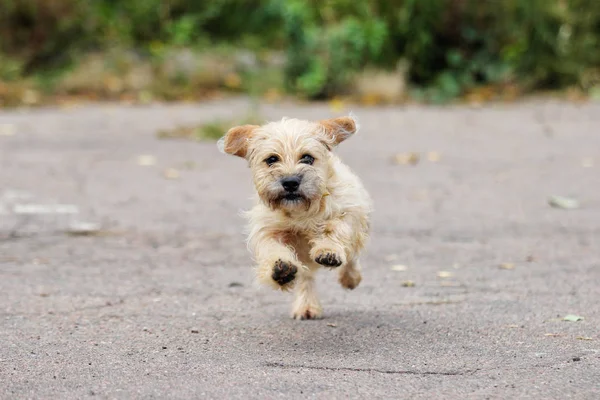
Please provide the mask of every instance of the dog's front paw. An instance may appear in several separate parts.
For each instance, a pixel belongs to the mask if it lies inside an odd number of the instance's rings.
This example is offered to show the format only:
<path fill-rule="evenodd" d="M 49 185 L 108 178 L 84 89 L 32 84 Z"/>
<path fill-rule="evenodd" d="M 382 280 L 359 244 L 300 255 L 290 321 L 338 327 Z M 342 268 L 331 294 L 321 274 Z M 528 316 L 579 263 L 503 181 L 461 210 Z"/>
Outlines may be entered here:
<path fill-rule="evenodd" d="M 271 278 L 283 289 L 289 288 L 290 284 L 295 278 L 297 271 L 297 267 L 291 263 L 283 261 L 281 260 L 276 261 L 273 267 Z"/>
<path fill-rule="evenodd" d="M 342 256 L 335 252 L 331 250 L 321 250 L 316 253 L 315 258 L 315 262 L 324 266 L 329 267 L 337 267 L 341 266 L 344 262 Z"/>

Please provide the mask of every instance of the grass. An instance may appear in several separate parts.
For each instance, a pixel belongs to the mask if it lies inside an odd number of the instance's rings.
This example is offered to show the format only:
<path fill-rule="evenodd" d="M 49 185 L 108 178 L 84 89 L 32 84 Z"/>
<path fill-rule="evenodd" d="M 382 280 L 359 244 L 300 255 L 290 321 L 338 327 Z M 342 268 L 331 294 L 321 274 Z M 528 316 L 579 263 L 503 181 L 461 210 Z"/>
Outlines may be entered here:
<path fill-rule="evenodd" d="M 221 138 L 231 127 L 240 125 L 251 124 L 261 125 L 264 121 L 257 113 L 251 113 L 243 119 L 220 119 L 196 125 L 184 126 L 179 126 L 172 129 L 159 130 L 156 136 L 160 139 L 182 139 L 198 141 L 215 141 Z"/>

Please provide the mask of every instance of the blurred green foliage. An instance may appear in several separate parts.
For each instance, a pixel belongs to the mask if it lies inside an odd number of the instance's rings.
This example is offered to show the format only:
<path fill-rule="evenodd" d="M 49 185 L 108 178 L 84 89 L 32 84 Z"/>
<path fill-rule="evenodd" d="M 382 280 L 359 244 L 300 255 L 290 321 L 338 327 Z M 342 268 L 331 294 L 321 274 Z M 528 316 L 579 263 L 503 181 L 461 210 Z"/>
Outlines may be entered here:
<path fill-rule="evenodd" d="M 223 43 L 258 52 L 281 50 L 286 52 L 285 83 L 291 92 L 312 98 L 330 97 L 346 91 L 356 73 L 368 65 L 393 70 L 401 60 L 408 65 L 408 79 L 415 97 L 441 103 L 480 85 L 518 84 L 527 90 L 542 88 L 558 88 L 577 85 L 585 91 L 597 86 L 600 63 L 600 1 L 594 0 L 256 0 L 0 0 L 0 81 L 7 81 L 76 63 L 81 53 L 118 47 L 135 49 L 149 56 L 164 54 L 161 49 L 175 47 L 207 48 Z"/>

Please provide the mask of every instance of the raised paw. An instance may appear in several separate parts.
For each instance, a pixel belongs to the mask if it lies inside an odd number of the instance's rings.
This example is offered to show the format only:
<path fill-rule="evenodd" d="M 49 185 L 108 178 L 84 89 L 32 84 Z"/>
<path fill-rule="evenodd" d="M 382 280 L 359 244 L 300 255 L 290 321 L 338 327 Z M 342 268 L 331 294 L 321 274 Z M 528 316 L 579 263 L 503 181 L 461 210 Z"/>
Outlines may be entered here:
<path fill-rule="evenodd" d="M 340 255 L 332 251 L 325 250 L 316 255 L 315 261 L 320 264 L 327 267 L 338 267 L 344 263 Z"/>
<path fill-rule="evenodd" d="M 274 281 L 278 283 L 281 287 L 285 287 L 288 284 L 293 281 L 297 272 L 297 267 L 290 263 L 284 261 L 280 260 L 276 261 L 273 267 L 273 271 L 271 276 Z"/>

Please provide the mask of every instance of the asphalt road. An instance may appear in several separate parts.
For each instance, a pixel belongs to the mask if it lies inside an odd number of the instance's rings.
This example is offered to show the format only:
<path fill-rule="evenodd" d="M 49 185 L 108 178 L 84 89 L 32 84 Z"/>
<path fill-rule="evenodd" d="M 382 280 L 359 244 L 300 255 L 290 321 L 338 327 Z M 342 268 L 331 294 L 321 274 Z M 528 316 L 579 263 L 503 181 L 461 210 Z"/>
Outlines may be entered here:
<path fill-rule="evenodd" d="M 476 108 L 353 108 L 363 124 L 361 132 L 338 148 L 342 157 L 364 181 L 375 202 L 372 239 L 363 260 L 363 283 L 352 293 L 338 287 L 335 273 L 321 271 L 318 281 L 326 318 L 316 321 L 294 321 L 289 318 L 291 296 L 255 286 L 238 211 L 250 207 L 251 176 L 243 160 L 219 154 L 214 144 L 156 139 L 157 129 L 239 115 L 246 111 L 246 101 L 238 99 L 208 104 L 136 107 L 101 105 L 76 108 L 0 111 L 0 399 L 150 399 L 399 398 L 422 399 L 600 399 L 600 104 L 574 105 L 548 101 Z M 285 116 L 318 119 L 335 115 L 326 105 L 263 105 L 268 120 Z M 579 209 L 567 210 L 548 206 L 550 195 L 569 196 L 580 201 Z M 67 234 L 74 222 L 100 224 L 100 231 L 90 236 Z M 417 165 L 394 164 L 392 157 L 409 152 L 420 153 Z M 585 318 L 575 322 L 563 321 L 568 314 Z"/>

